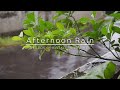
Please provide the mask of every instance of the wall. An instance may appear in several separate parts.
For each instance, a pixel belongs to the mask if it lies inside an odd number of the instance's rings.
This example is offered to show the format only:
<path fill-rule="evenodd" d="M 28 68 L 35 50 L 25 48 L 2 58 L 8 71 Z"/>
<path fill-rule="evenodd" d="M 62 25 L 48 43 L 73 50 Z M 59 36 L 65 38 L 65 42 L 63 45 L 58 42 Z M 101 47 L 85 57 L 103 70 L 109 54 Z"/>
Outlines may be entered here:
<path fill-rule="evenodd" d="M 23 28 L 22 26 L 22 22 L 25 16 L 25 15 L 24 11 L 0 11 L 0 33 L 2 33 L 14 31 L 19 30 Z"/>
<path fill-rule="evenodd" d="M 78 19 L 82 17 L 89 17 L 90 19 L 92 11 L 75 11 L 73 15 L 75 18 L 76 19 Z M 97 11 L 96 19 L 97 18 L 98 19 L 104 16 L 102 15 L 105 15 L 105 12 L 103 11 Z M 53 12 L 49 13 L 49 20 L 52 21 L 52 16 L 55 15 L 55 11 L 51 11 Z M 64 18 L 64 16 L 61 16 L 61 18 Z"/>
<path fill-rule="evenodd" d="M 25 12 L 28 12 L 26 11 L 0 11 L 0 33 L 4 33 L 9 32 L 21 30 L 23 29 L 22 23 L 25 17 Z M 48 20 L 52 21 L 52 16 L 55 15 L 55 11 L 50 11 L 44 12 L 46 11 L 40 11 L 39 14 L 40 15 L 46 20 Z M 76 11 L 74 14 L 75 18 L 77 19 L 84 16 L 90 17 L 91 13 L 91 11 Z M 103 16 L 104 14 L 104 12 L 102 11 L 98 11 L 97 14 L 97 18 L 99 18 Z M 31 12 L 30 10 L 29 12 Z M 62 16 L 61 18 L 63 18 Z"/>

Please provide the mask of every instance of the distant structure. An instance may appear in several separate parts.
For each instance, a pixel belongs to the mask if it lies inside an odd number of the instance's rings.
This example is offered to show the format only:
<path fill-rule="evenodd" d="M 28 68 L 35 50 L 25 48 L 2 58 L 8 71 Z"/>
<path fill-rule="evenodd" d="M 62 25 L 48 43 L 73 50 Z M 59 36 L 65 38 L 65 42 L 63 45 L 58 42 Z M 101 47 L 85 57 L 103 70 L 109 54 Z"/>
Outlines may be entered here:
<path fill-rule="evenodd" d="M 28 12 L 33 12 L 31 11 L 0 11 L 0 34 L 3 33 L 13 32 L 22 30 L 23 28 L 23 21 L 25 18 L 25 14 Z M 52 16 L 55 15 L 55 11 L 39 11 L 39 15 L 43 17 L 43 19 L 48 21 L 52 21 Z M 75 18 L 77 19 L 83 16 L 85 16 L 90 17 L 91 13 L 91 11 L 76 11 L 74 14 Z M 105 11 L 97 11 L 97 18 L 99 18 L 103 16 L 104 12 Z M 62 16 L 61 18 L 63 18 Z"/>
<path fill-rule="evenodd" d="M 0 33 L 13 32 L 11 31 L 21 30 L 22 28 L 22 23 L 25 17 L 25 12 L 23 11 L 0 11 Z"/>

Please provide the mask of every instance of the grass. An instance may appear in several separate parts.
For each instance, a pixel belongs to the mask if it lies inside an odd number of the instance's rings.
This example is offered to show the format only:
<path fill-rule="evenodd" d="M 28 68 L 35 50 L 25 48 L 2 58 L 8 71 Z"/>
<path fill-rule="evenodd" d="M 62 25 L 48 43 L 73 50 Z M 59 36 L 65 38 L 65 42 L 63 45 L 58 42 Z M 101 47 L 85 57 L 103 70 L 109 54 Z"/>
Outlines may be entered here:
<path fill-rule="evenodd" d="M 12 37 L 0 37 L 0 49 L 2 47 L 15 46 L 20 45 L 21 42 L 17 42 L 12 40 Z"/>

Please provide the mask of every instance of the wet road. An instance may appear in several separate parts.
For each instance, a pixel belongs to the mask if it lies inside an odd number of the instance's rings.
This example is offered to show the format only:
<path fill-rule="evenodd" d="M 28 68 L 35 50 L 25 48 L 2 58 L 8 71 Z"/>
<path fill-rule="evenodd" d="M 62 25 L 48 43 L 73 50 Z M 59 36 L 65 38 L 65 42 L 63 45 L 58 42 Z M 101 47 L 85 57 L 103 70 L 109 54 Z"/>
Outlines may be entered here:
<path fill-rule="evenodd" d="M 23 50 L 22 50 L 20 46 L 18 46 L 14 47 L 2 48 L 0 50 L 0 79 L 56 79 L 61 77 L 65 75 L 73 70 L 86 63 L 90 60 L 87 58 L 73 56 L 65 55 L 60 58 L 57 57 L 53 52 L 49 53 L 45 53 L 43 56 L 41 62 L 38 58 L 39 54 L 37 51 Z M 98 44 L 93 47 L 97 49 L 95 50 L 102 55 L 102 54 L 106 53 L 106 50 L 102 50 L 105 49 L 100 45 Z M 76 53 L 76 50 L 71 50 L 72 53 Z M 90 49 L 89 52 L 92 52 Z"/>

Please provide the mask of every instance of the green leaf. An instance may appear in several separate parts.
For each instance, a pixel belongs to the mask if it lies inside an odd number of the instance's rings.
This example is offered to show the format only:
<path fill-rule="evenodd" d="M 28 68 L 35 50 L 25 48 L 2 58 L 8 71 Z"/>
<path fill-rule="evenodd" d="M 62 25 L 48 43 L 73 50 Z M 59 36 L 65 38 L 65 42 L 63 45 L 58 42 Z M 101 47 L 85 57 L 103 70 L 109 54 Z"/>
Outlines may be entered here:
<path fill-rule="evenodd" d="M 29 37 L 24 35 L 24 37 L 22 38 L 25 43 L 27 42 L 28 38 Z"/>
<path fill-rule="evenodd" d="M 68 30 L 68 32 L 64 34 L 63 38 L 69 38 L 71 35 L 69 32 Z"/>
<path fill-rule="evenodd" d="M 38 19 L 39 25 L 39 31 L 41 32 L 45 32 L 43 31 L 47 28 L 46 23 L 42 18 L 40 18 Z M 48 23 L 48 22 L 47 21 L 47 23 Z"/>
<path fill-rule="evenodd" d="M 86 36 L 87 36 L 91 38 L 96 39 L 99 37 L 99 31 L 95 31 L 93 32 L 87 32 L 83 35 Z"/>
<path fill-rule="evenodd" d="M 70 30 L 65 30 L 67 31 L 63 33 L 63 38 L 69 38 L 71 36 L 72 37 L 76 36 L 76 29 L 74 28 L 70 28 Z"/>
<path fill-rule="evenodd" d="M 111 34 L 113 32 L 112 28 L 113 26 L 113 22 L 111 22 L 110 26 L 109 24 L 109 30 Z"/>
<path fill-rule="evenodd" d="M 116 69 L 116 65 L 114 63 L 110 62 L 107 64 L 106 70 L 105 68 L 104 73 L 104 75 L 106 79 L 108 79 L 112 78 L 115 73 Z"/>
<path fill-rule="evenodd" d="M 27 15 L 27 19 L 29 19 L 31 21 L 35 21 L 35 17 L 34 12 L 30 12 L 32 13 L 27 13 L 26 17 Z"/>
<path fill-rule="evenodd" d="M 22 49 L 29 49 L 33 48 L 29 45 L 25 45 L 25 47 L 24 45 Z"/>
<path fill-rule="evenodd" d="M 60 16 L 58 15 L 54 15 L 56 16 L 52 17 L 53 20 L 55 20 Z"/>
<path fill-rule="evenodd" d="M 53 35 L 58 37 L 59 35 L 61 37 L 66 33 L 62 30 L 56 30 L 52 31 L 52 33 Z"/>
<path fill-rule="evenodd" d="M 109 33 L 106 35 L 107 39 L 111 40 L 111 34 Z"/>
<path fill-rule="evenodd" d="M 51 34 L 58 35 L 60 34 L 60 30 L 55 30 L 51 32 L 53 33 Z"/>
<path fill-rule="evenodd" d="M 112 27 L 114 28 L 112 28 L 114 32 L 119 33 L 120 35 L 120 28 L 115 26 Z"/>
<path fill-rule="evenodd" d="M 61 23 L 65 26 L 63 27 L 67 27 L 67 28 L 72 26 L 73 25 L 73 21 L 71 19 L 67 18 L 63 19 L 61 19 L 57 21 Z"/>
<path fill-rule="evenodd" d="M 46 33 L 45 38 L 49 39 L 53 39 L 54 37 L 53 33 L 49 31 L 48 33 L 47 31 L 47 35 Z"/>
<path fill-rule="evenodd" d="M 112 16 L 116 19 L 120 19 L 120 13 L 114 13 L 109 15 Z"/>
<path fill-rule="evenodd" d="M 87 25 L 83 25 L 85 26 L 80 27 L 80 30 L 84 30 L 90 26 Z"/>
<path fill-rule="evenodd" d="M 94 19 L 96 16 L 96 11 L 93 11 L 91 17 Z"/>
<path fill-rule="evenodd" d="M 98 21 L 92 20 L 94 21 L 93 26 L 94 31 L 95 30 L 98 30 L 105 25 L 102 24 L 105 22 L 102 20 L 96 20 Z M 106 25 L 106 27 L 107 27 L 107 26 Z"/>
<path fill-rule="evenodd" d="M 103 26 L 101 30 L 101 32 L 103 35 L 107 35 L 108 34 L 107 29 L 107 27 L 105 26 Z"/>
<path fill-rule="evenodd" d="M 27 30 L 22 31 L 25 32 L 23 33 L 29 36 L 33 36 L 34 38 L 35 34 L 33 30 L 33 28 L 30 28 Z"/>
<path fill-rule="evenodd" d="M 12 40 L 17 41 L 19 41 L 23 39 L 18 36 L 14 36 L 13 35 Z"/>
<path fill-rule="evenodd" d="M 85 24 L 89 22 L 89 18 L 85 17 L 83 17 L 79 19 L 79 22 L 83 24 Z"/>
<path fill-rule="evenodd" d="M 56 12 L 59 16 L 64 14 L 69 12 L 67 11 L 56 11 Z"/>
<path fill-rule="evenodd" d="M 46 21 L 46 28 L 49 29 L 53 28 L 54 25 L 52 25 L 54 24 L 48 21 Z"/>
<path fill-rule="evenodd" d="M 64 30 L 64 27 L 62 23 L 57 22 L 56 25 L 58 29 L 63 30 Z"/>
<path fill-rule="evenodd" d="M 91 21 L 90 19 L 91 24 L 94 25 L 96 24 L 96 21 L 92 19 Z"/>
<path fill-rule="evenodd" d="M 76 35 L 76 29 L 72 28 L 70 28 L 70 32 L 72 35 Z"/>
<path fill-rule="evenodd" d="M 27 13 L 26 16 L 25 20 L 23 22 L 24 25 L 22 26 L 27 29 L 29 27 L 33 27 L 35 24 L 35 17 L 34 12 L 30 13 Z"/>

